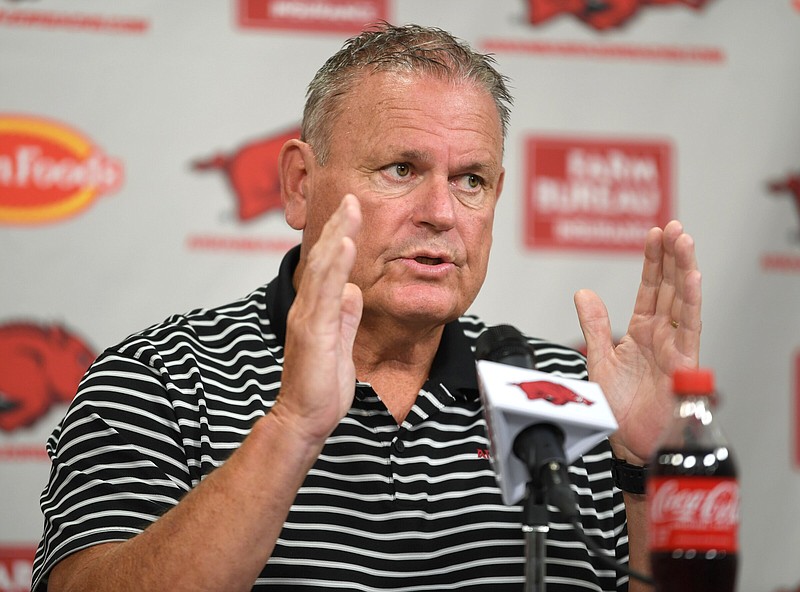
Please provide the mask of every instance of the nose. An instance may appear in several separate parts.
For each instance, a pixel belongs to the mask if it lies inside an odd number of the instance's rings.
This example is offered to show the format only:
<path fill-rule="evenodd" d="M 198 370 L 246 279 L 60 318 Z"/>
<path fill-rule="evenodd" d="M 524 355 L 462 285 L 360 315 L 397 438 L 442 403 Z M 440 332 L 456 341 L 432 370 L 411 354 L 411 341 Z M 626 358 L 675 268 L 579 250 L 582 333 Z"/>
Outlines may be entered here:
<path fill-rule="evenodd" d="M 412 216 L 415 224 L 419 226 L 425 226 L 438 231 L 449 230 L 455 226 L 456 214 L 456 199 L 450 189 L 449 179 L 436 176 L 431 178 L 424 184 L 418 188 Z"/>

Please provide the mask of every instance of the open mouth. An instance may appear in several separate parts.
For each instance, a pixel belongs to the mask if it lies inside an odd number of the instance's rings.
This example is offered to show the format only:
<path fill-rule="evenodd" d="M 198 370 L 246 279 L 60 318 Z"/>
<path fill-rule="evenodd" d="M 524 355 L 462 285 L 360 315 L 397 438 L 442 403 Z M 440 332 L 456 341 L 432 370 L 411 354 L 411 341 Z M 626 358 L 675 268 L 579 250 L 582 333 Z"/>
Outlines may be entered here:
<path fill-rule="evenodd" d="M 434 266 L 443 263 L 443 259 L 439 258 L 435 258 L 423 257 L 415 257 L 415 261 L 421 264 Z"/>

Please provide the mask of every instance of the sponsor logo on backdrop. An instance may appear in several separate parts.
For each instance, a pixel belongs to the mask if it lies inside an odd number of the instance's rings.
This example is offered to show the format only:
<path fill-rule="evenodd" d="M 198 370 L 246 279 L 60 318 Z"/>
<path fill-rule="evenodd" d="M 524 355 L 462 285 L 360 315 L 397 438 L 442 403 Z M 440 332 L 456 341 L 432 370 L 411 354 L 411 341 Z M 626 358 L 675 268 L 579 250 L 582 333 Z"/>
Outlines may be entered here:
<path fill-rule="evenodd" d="M 64 123 L 34 116 L 0 114 L 0 223 L 15 224 L 39 224 L 60 221 L 82 212 L 102 196 L 116 191 L 122 183 L 123 167 L 120 161 L 107 155 L 85 134 Z"/>
<path fill-rule="evenodd" d="M 34 9 L 8 9 L 0 8 L 0 26 L 26 28 L 36 27 L 41 29 L 60 30 L 76 30 L 90 33 L 137 34 L 146 32 L 150 26 L 149 20 L 143 18 L 119 15 L 105 14 L 92 14 L 72 12 L 59 12 L 50 10 Z"/>
<path fill-rule="evenodd" d="M 781 252 L 767 252 L 762 255 L 761 264 L 763 269 L 767 270 L 789 272 L 800 272 L 800 251 L 788 249 L 795 247 L 800 248 L 800 171 L 767 181 L 768 195 L 772 198 L 791 201 L 793 214 L 792 218 L 794 222 L 793 226 L 794 230 L 788 234 L 786 240 L 788 250 Z"/>
<path fill-rule="evenodd" d="M 794 461 L 796 469 L 800 469 L 800 350 L 796 354 L 794 364 L 794 398 L 795 410 L 794 433 Z M 797 589 L 800 590 L 800 585 Z"/>
<path fill-rule="evenodd" d="M 671 146 L 667 141 L 617 138 L 602 139 L 567 137 L 531 136 L 525 142 L 526 184 L 525 192 L 524 241 L 529 249 L 588 250 L 641 253 L 647 231 L 654 226 L 664 226 L 672 217 L 672 167 Z"/>
<path fill-rule="evenodd" d="M 54 405 L 67 405 L 74 396 L 81 378 L 96 356 L 86 341 L 74 332 L 58 324 L 44 325 L 28 322 L 13 322 L 0 325 L 0 431 L 9 433 L 32 426 L 46 415 Z"/>
<path fill-rule="evenodd" d="M 388 13 L 388 0 L 238 0 L 239 25 L 247 28 L 284 29 L 302 31 L 358 33 L 367 25 L 382 20 L 390 20 Z"/>
<path fill-rule="evenodd" d="M 300 130 L 298 126 L 282 133 L 247 143 L 229 153 L 219 153 L 209 158 L 199 159 L 192 163 L 192 168 L 197 171 L 218 171 L 226 177 L 237 205 L 238 220 L 247 221 L 271 211 L 282 209 L 278 168 L 278 157 L 283 144 L 288 140 L 300 137 Z"/>
<path fill-rule="evenodd" d="M 656 6 L 677 5 L 699 10 L 707 4 L 708 0 L 529 0 L 529 21 L 535 25 L 539 25 L 559 15 L 570 15 L 577 18 L 589 26 L 600 31 L 622 26 L 626 23 L 643 8 Z"/>
<path fill-rule="evenodd" d="M 481 40 L 480 46 L 485 52 L 523 54 L 574 59 L 631 61 L 635 62 L 674 63 L 697 66 L 718 66 L 724 64 L 726 59 L 724 50 L 720 47 L 679 44 L 656 44 L 604 39 L 600 42 L 550 39 L 516 39 L 505 37 Z M 599 32 L 621 27 L 642 9 L 667 5 L 681 6 L 700 10 L 707 4 L 707 0 L 528 0 L 528 20 L 533 26 L 538 27 L 548 24 L 556 17 L 573 17 Z"/>
<path fill-rule="evenodd" d="M 283 214 L 278 167 L 278 156 L 285 141 L 301 136 L 299 126 L 294 126 L 289 129 L 244 144 L 233 150 L 194 160 L 191 165 L 194 170 L 201 173 L 215 172 L 224 176 L 234 202 L 237 221 L 243 224 L 259 219 L 274 213 Z M 276 236 L 270 237 L 222 236 L 209 234 L 198 234 L 188 237 L 188 245 L 190 249 L 255 251 L 285 251 L 298 243 L 297 238 Z"/>
<path fill-rule="evenodd" d="M 33 546 L 4 546 L 0 545 L 0 592 L 27 592 L 30 590 L 32 575 L 32 565 L 36 548 Z"/>

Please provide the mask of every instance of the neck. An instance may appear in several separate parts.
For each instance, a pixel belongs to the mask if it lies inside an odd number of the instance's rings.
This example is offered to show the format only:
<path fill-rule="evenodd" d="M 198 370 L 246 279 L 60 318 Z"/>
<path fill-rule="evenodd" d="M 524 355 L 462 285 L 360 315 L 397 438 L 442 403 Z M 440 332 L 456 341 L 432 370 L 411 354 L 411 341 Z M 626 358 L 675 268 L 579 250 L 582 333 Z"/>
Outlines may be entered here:
<path fill-rule="evenodd" d="M 443 326 L 439 325 L 424 331 L 410 330 L 405 327 L 388 330 L 384 327 L 372 327 L 362 321 L 354 346 L 353 355 L 358 380 L 370 383 L 398 423 L 402 422 L 413 405 L 421 388 L 427 379 L 442 336 Z"/>

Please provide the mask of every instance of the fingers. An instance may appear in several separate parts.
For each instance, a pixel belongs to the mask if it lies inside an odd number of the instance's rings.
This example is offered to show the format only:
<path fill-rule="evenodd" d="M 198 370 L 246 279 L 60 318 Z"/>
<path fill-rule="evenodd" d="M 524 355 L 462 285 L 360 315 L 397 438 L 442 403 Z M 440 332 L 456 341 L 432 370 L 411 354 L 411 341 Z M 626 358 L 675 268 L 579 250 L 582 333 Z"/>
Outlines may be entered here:
<path fill-rule="evenodd" d="M 347 283 L 344 287 L 342 296 L 341 319 L 341 328 L 343 341 L 345 348 L 348 352 L 352 352 L 353 346 L 360 322 L 363 308 L 363 300 L 361 291 L 355 284 Z"/>
<path fill-rule="evenodd" d="M 280 395 L 272 413 L 277 409 L 285 424 L 309 442 L 319 442 L 328 436 L 352 403 L 355 374 L 352 351 L 362 312 L 362 298 L 360 289 L 348 281 L 356 256 L 355 238 L 360 229 L 362 220 L 359 202 L 353 195 L 346 195 L 325 225 L 317 241 L 308 254 L 294 301 L 288 313 L 284 366 Z"/>
<path fill-rule="evenodd" d="M 610 320 L 606 307 L 598 295 L 590 290 L 583 289 L 574 294 L 574 302 L 587 348 L 587 358 L 593 362 L 601 360 L 613 350 L 613 341 Z"/>
<path fill-rule="evenodd" d="M 650 316 L 655 314 L 659 291 L 662 278 L 663 262 L 663 250 L 662 243 L 663 231 L 659 228 L 652 228 L 648 233 L 645 241 L 644 258 L 640 284 L 634 307 L 634 316 Z"/>
<path fill-rule="evenodd" d="M 683 281 L 682 295 L 682 303 L 679 316 L 675 317 L 679 323 L 676 329 L 675 342 L 678 349 L 695 364 L 699 363 L 700 341 L 702 328 L 701 313 L 701 273 L 696 269 L 686 274 Z"/>
<path fill-rule="evenodd" d="M 676 346 L 683 354 L 694 359 L 699 356 L 699 341 L 701 325 L 701 277 L 698 269 L 693 238 L 685 232 L 679 221 L 671 221 L 662 230 L 658 228 L 651 229 L 646 239 L 642 278 L 633 313 L 641 317 L 654 318 L 663 327 L 668 326 L 674 333 Z"/>
<path fill-rule="evenodd" d="M 673 319 L 678 320 L 683 296 L 686 274 L 697 269 L 693 239 L 683 231 L 682 225 L 677 221 L 671 221 L 664 229 L 654 228 L 649 231 L 645 242 L 644 261 L 639 292 L 634 313 L 650 316 L 657 315 L 668 321 Z"/>
<path fill-rule="evenodd" d="M 344 289 L 355 261 L 356 251 L 354 240 L 361 226 L 361 212 L 358 200 L 352 195 L 346 195 L 325 226 L 317 242 L 310 251 L 298 291 L 298 299 L 322 322 L 338 322 Z"/>

